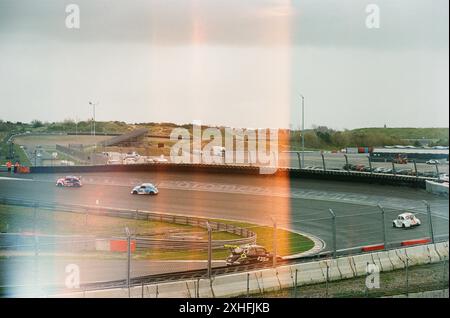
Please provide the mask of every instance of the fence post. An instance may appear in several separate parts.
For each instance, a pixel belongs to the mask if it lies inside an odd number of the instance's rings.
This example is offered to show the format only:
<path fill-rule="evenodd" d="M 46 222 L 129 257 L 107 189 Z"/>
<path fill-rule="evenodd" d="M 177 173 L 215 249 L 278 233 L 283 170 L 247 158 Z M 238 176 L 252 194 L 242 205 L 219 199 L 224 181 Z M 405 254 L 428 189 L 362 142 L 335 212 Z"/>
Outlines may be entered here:
<path fill-rule="evenodd" d="M 208 220 L 206 223 L 208 234 L 208 257 L 207 272 L 207 276 L 210 280 L 211 278 L 211 267 L 212 249 L 212 229 Z"/>
<path fill-rule="evenodd" d="M 448 289 L 448 282 L 447 284 L 445 277 L 446 279 L 446 267 L 447 259 L 448 258 L 444 257 L 444 262 L 443 260 L 444 265 L 443 270 L 443 297 L 445 297 L 445 291 L 447 287 Z"/>
<path fill-rule="evenodd" d="M 247 273 L 247 294 L 246 295 L 248 299 L 249 296 L 249 279 L 250 275 L 251 274 Z"/>
<path fill-rule="evenodd" d="M 347 154 L 344 154 L 345 159 L 346 163 L 346 169 L 348 173 L 349 170 L 349 165 L 348 158 Z"/>
<path fill-rule="evenodd" d="M 332 209 L 329 209 L 329 211 L 332 217 L 332 234 L 333 252 L 333 258 L 336 258 L 336 249 L 337 251 L 336 244 L 336 216 Z"/>
<path fill-rule="evenodd" d="M 323 171 L 326 171 L 326 167 L 324 155 L 322 152 L 321 154 L 323 166 Z"/>
<path fill-rule="evenodd" d="M 141 290 L 141 298 L 144 298 L 144 282 L 142 282 L 141 285 L 142 289 Z"/>
<path fill-rule="evenodd" d="M 382 218 L 381 217 L 382 223 L 382 231 L 384 247 L 385 251 L 387 249 L 387 245 L 386 228 L 385 211 L 383 207 L 379 204 L 377 205 L 380 210 L 381 210 L 381 214 Z"/>
<path fill-rule="evenodd" d="M 427 210 L 428 219 L 429 225 L 430 237 L 433 244 L 435 243 L 433 227 L 432 217 L 431 213 L 431 209 L 430 204 L 426 201 L 425 200 L 423 201 L 426 206 Z"/>
<path fill-rule="evenodd" d="M 408 299 L 409 297 L 409 258 L 406 258 L 406 268 L 405 266 L 406 272 L 406 295 Z"/>
<path fill-rule="evenodd" d="M 130 284 L 131 266 L 131 235 L 129 230 L 128 227 L 125 227 L 125 231 L 127 236 L 127 280 L 128 296 L 130 299 Z"/>
<path fill-rule="evenodd" d="M 326 268 L 327 266 L 326 273 L 326 294 L 325 298 L 328 298 L 329 280 L 329 266 L 327 261 L 326 263 Z"/>
<path fill-rule="evenodd" d="M 369 167 L 371 175 L 373 173 L 372 164 L 371 158 L 369 154 L 367 157 L 369 162 Z"/>
<path fill-rule="evenodd" d="M 271 217 L 273 224 L 273 241 L 272 245 L 273 253 L 273 267 L 276 267 L 277 265 L 277 224 L 275 219 Z"/>
<path fill-rule="evenodd" d="M 396 175 L 395 164 L 393 160 L 392 162 L 392 170 L 394 177 Z"/>
<path fill-rule="evenodd" d="M 438 163 L 436 163 L 435 165 L 437 176 L 439 182 L 440 180 L 440 174 L 438 166 Z"/>
<path fill-rule="evenodd" d="M 298 278 L 297 280 L 298 276 L 298 269 L 296 269 L 295 274 L 295 278 L 294 293 L 294 298 L 297 298 L 297 292 Z M 445 270 L 444 271 L 444 278 L 445 276 Z M 445 269 L 445 267 L 443 268 Z"/>

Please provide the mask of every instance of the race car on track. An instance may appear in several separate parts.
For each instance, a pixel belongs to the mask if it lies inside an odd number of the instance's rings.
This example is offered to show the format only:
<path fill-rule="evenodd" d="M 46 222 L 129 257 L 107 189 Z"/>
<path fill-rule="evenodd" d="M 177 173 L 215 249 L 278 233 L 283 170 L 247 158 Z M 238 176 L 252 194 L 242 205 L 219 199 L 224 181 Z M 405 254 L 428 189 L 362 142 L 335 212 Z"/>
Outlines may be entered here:
<path fill-rule="evenodd" d="M 80 187 L 82 186 L 81 177 L 71 176 L 67 176 L 63 178 L 59 178 L 56 182 L 56 186 L 61 187 Z"/>
<path fill-rule="evenodd" d="M 244 265 L 249 264 L 271 262 L 273 259 L 273 254 L 267 252 L 265 248 L 259 245 L 251 244 L 247 245 L 240 246 L 234 245 L 226 245 L 223 247 L 230 248 L 231 254 L 227 257 L 226 262 L 226 266 L 239 265 Z M 281 257 L 277 257 L 277 260 L 281 260 Z"/>
<path fill-rule="evenodd" d="M 396 218 L 398 219 L 393 220 L 393 227 L 398 228 L 410 228 L 412 227 L 421 225 L 421 221 L 413 214 L 408 212 L 406 212 L 401 214 Z"/>
<path fill-rule="evenodd" d="M 154 195 L 158 194 L 158 189 L 153 184 L 149 183 L 144 183 L 142 184 L 137 186 L 132 189 L 131 194 L 143 194 Z"/>

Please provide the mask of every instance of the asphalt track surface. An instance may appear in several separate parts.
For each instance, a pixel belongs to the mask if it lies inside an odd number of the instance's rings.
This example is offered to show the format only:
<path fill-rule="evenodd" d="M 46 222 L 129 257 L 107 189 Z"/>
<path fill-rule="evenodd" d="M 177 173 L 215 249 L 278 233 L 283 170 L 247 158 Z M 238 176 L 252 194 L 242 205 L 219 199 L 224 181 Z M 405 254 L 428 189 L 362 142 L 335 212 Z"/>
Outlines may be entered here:
<path fill-rule="evenodd" d="M 335 182 L 328 181 L 276 178 L 269 176 L 244 176 L 220 174 L 168 173 L 153 172 L 141 173 L 87 173 L 82 175 L 83 188 L 55 188 L 55 180 L 61 176 L 53 174 L 42 174 L 20 175 L 19 180 L 11 179 L 5 174 L 0 175 L 0 196 L 32 200 L 72 204 L 93 205 L 173 213 L 211 218 L 220 218 L 247 221 L 262 224 L 271 224 L 271 218 L 276 219 L 278 227 L 309 233 L 322 239 L 326 244 L 325 250 L 330 250 L 332 243 L 332 222 L 329 208 L 337 214 L 336 225 L 337 248 L 342 249 L 382 243 L 382 220 L 380 210 L 376 207 L 377 203 L 385 207 L 386 234 L 388 242 L 399 242 L 405 240 L 429 237 L 429 224 L 423 199 L 431 203 L 434 233 L 436 237 L 448 235 L 448 198 L 433 195 L 421 189 L 371 184 Z M 421 227 L 406 230 L 392 228 L 392 220 L 405 210 L 415 212 L 422 221 Z M 160 193 L 156 196 L 134 196 L 130 194 L 132 186 L 143 182 L 152 182 L 158 186 Z M 119 278 L 123 278 L 123 271 L 115 270 L 121 273 Z M 269 250 L 272 242 L 266 242 Z M 279 242 L 279 244 L 290 244 L 290 242 Z"/>

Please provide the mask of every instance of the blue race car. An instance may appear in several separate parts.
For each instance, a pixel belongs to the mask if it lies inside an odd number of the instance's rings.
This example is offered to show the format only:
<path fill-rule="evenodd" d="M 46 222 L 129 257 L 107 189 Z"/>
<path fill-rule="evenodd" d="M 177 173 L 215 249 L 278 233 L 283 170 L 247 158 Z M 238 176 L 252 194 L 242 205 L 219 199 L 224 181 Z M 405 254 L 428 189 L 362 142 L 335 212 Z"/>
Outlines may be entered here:
<path fill-rule="evenodd" d="M 144 183 L 142 184 L 137 186 L 132 189 L 131 194 L 141 194 L 154 195 L 158 194 L 158 189 L 153 184 L 149 183 Z"/>

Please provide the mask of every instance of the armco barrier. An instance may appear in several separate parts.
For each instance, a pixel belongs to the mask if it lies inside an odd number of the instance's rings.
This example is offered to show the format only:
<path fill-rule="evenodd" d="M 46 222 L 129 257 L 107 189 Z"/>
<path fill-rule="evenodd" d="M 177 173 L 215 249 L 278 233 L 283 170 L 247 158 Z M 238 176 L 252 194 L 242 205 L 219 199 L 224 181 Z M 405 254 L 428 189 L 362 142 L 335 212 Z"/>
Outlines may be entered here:
<path fill-rule="evenodd" d="M 340 170 L 329 170 L 325 171 L 321 170 L 290 168 L 278 168 L 274 174 L 260 174 L 260 167 L 252 166 L 222 165 L 217 164 L 185 164 L 163 163 L 149 163 L 145 164 L 117 165 L 66 166 L 45 166 L 31 167 L 31 173 L 74 173 L 74 174 L 94 172 L 144 172 L 149 171 L 206 174 L 239 174 L 260 176 L 264 178 L 271 177 L 300 178 L 305 178 L 327 180 L 333 180 L 355 182 L 374 183 L 396 185 L 403 185 L 415 187 L 426 188 L 426 180 L 438 180 L 435 178 L 382 174 L 365 172 L 359 172 Z"/>
<path fill-rule="evenodd" d="M 256 243 L 256 233 L 250 230 L 231 224 L 227 224 L 208 220 L 204 218 L 173 214 L 125 209 L 111 208 L 95 206 L 89 206 L 61 204 L 46 202 L 30 201 L 5 197 L 0 197 L 0 203 L 21 206 L 41 208 L 55 211 L 80 213 L 86 215 L 96 215 L 155 221 L 195 226 L 203 228 L 207 228 L 208 221 L 213 230 L 219 230 L 238 235 L 243 237 L 238 239 L 224 240 L 212 240 L 212 249 L 223 248 L 224 245 L 242 245 Z M 160 239 L 144 236 L 136 237 L 136 250 L 142 249 L 160 247 L 167 249 L 183 250 L 187 248 L 201 250 L 207 249 L 208 244 L 207 240 L 183 239 Z M 107 250 L 107 245 L 97 246 Z M 116 246 L 124 243 L 116 243 L 114 248 L 122 249 Z M 96 243 L 94 238 L 92 249 L 94 249 Z"/>

